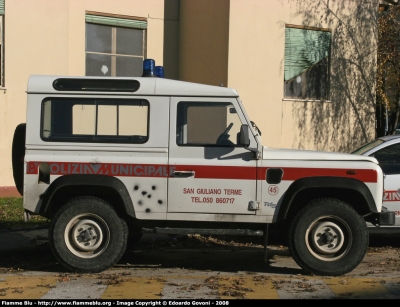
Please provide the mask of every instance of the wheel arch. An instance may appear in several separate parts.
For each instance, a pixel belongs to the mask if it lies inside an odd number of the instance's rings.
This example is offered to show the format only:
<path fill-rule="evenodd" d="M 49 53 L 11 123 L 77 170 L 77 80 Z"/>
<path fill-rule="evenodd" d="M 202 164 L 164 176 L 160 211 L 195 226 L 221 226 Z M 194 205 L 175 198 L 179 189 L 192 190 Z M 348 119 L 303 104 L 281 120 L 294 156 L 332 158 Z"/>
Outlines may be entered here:
<path fill-rule="evenodd" d="M 92 196 L 100 198 L 110 203 L 120 216 L 126 216 L 135 217 L 134 207 L 128 191 L 126 187 L 122 181 L 115 177 L 103 175 L 83 174 L 78 174 L 74 175 L 67 175 L 59 177 L 53 181 L 47 190 L 41 197 L 41 201 L 40 214 L 46 217 L 51 218 L 62 204 L 73 198 L 81 196 Z"/>
<path fill-rule="evenodd" d="M 333 177 L 308 177 L 299 179 L 291 184 L 285 194 L 277 216 L 277 222 L 279 222 L 292 217 L 302 208 L 313 199 L 320 198 L 334 198 L 346 202 L 351 206 L 361 215 L 365 215 L 372 212 L 377 212 L 374 198 L 365 183 L 353 178 Z"/>

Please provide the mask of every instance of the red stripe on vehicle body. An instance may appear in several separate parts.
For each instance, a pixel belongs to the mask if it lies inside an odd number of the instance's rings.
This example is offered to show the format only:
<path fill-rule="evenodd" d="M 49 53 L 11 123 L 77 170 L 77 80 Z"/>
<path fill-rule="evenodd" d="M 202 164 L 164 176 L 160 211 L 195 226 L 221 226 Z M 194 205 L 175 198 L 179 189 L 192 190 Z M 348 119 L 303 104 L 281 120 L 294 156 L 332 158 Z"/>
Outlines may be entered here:
<path fill-rule="evenodd" d="M 208 179 L 231 179 L 252 180 L 256 180 L 256 167 L 232 166 L 221 166 L 199 165 L 174 165 L 177 171 L 195 171 L 195 178 Z"/>
<path fill-rule="evenodd" d="M 175 171 L 173 166 L 169 167 L 168 165 L 156 164 L 130 164 L 108 163 L 86 163 L 64 162 L 47 162 L 49 166 L 51 175 L 60 175 L 83 174 L 92 174 L 114 176 L 143 177 L 168 177 Z M 27 174 L 38 174 L 38 168 L 41 162 L 27 162 Z"/>
<path fill-rule="evenodd" d="M 249 180 L 266 180 L 266 172 L 269 167 L 256 168 L 257 167 L 233 166 L 188 165 L 144 164 L 95 163 L 56 162 L 55 162 L 48 162 L 51 175 L 88 174 L 94 174 L 114 176 L 145 177 L 169 177 L 173 176 L 174 171 L 192 171 L 195 173 L 194 178 L 201 179 L 226 179 Z M 280 167 L 283 171 L 283 181 L 294 181 L 301 178 L 308 177 L 315 177 L 328 176 L 354 178 L 364 182 L 377 182 L 378 176 L 376 170 L 357 169 L 353 175 L 346 174 L 350 169 L 314 168 L 300 168 Z M 41 162 L 27 162 L 27 174 L 38 174 L 38 168 Z"/>
<path fill-rule="evenodd" d="M 143 177 L 168 177 L 173 176 L 174 171 L 195 171 L 195 178 L 208 179 L 234 179 L 255 180 L 256 176 L 256 167 L 226 166 L 216 166 L 194 165 L 179 165 L 147 164 L 130 164 L 108 163 L 85 163 L 63 162 L 48 162 L 50 169 L 50 175 L 57 175 L 84 174 L 94 174 L 116 176 Z M 38 168 L 41 162 L 27 162 L 27 174 L 38 174 Z"/>
<path fill-rule="evenodd" d="M 293 181 L 297 180 L 301 178 L 310 177 L 321 177 L 325 176 L 340 177 L 352 178 L 357 179 L 364 182 L 369 182 L 376 183 L 378 179 L 378 175 L 376 170 L 364 169 L 346 169 L 324 168 L 301 168 L 281 167 L 283 171 L 283 175 L 282 180 L 287 181 Z M 270 167 L 263 167 L 259 169 L 258 175 L 258 179 L 266 179 L 266 172 Z M 348 171 L 354 171 L 356 174 L 347 174 Z M 275 169 L 279 167 L 271 167 Z"/>

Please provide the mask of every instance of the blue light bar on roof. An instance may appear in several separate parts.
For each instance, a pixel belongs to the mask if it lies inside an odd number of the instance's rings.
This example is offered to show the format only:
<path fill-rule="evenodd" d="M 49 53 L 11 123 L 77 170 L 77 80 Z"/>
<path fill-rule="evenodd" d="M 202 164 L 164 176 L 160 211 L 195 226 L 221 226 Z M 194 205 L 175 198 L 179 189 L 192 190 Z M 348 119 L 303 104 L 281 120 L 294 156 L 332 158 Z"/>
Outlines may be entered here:
<path fill-rule="evenodd" d="M 155 71 L 156 77 L 163 78 L 164 78 L 164 70 L 163 66 L 155 66 Z"/>
<path fill-rule="evenodd" d="M 156 77 L 155 72 L 155 61 L 152 59 L 145 59 L 143 62 L 143 73 L 142 77 Z"/>

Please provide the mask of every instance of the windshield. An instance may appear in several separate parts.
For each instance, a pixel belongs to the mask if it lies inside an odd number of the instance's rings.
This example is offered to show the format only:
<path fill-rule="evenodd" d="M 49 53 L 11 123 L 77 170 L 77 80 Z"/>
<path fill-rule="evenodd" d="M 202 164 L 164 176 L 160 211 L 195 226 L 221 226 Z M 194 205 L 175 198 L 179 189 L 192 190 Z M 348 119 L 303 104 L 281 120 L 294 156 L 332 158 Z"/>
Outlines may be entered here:
<path fill-rule="evenodd" d="M 364 145 L 352 152 L 350 153 L 355 154 L 362 155 L 366 152 L 375 147 L 384 142 L 384 141 L 380 139 L 376 139 Z"/>

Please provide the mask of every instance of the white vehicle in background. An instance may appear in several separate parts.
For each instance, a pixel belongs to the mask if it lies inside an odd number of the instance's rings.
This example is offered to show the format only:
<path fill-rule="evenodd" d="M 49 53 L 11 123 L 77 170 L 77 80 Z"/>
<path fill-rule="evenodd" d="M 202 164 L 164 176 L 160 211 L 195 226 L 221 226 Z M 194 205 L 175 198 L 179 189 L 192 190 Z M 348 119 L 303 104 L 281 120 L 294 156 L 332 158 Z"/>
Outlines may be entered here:
<path fill-rule="evenodd" d="M 384 174 L 384 189 L 383 206 L 389 210 L 395 212 L 395 225 L 389 226 L 376 227 L 370 224 L 369 225 L 370 233 L 378 233 L 387 234 L 400 233 L 400 134 L 385 136 L 376 139 L 364 145 L 351 153 L 355 154 L 377 158 Z"/>

